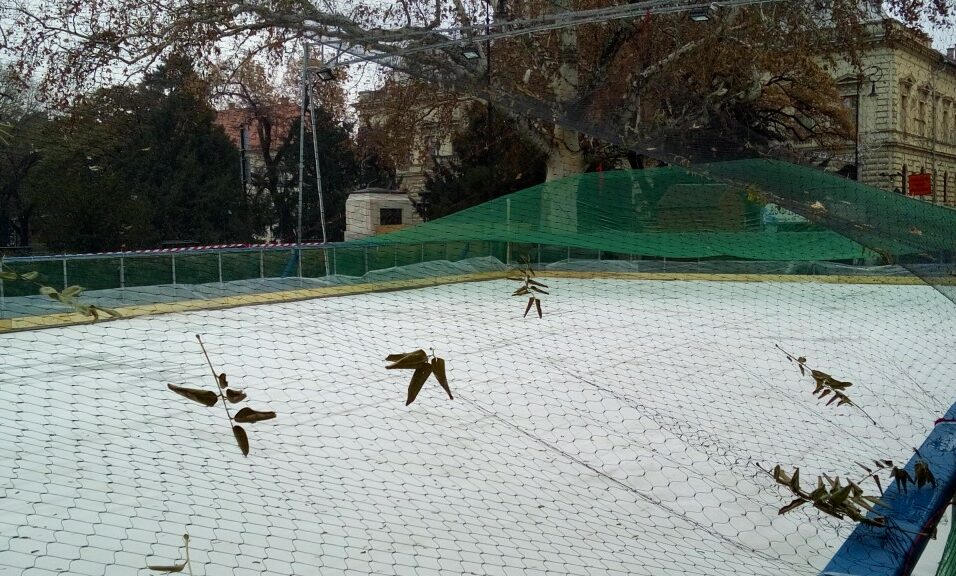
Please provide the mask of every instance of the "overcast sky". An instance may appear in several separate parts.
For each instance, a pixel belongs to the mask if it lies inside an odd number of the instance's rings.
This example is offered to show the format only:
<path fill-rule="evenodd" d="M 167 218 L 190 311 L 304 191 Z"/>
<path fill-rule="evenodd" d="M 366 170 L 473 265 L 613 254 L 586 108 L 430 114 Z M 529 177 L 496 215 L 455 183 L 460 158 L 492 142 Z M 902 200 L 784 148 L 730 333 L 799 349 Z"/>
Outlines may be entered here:
<path fill-rule="evenodd" d="M 934 48 L 941 52 L 945 53 L 947 48 L 956 47 L 956 26 L 952 26 L 948 28 L 934 28 L 927 23 L 924 23 L 924 30 L 932 37 Z"/>

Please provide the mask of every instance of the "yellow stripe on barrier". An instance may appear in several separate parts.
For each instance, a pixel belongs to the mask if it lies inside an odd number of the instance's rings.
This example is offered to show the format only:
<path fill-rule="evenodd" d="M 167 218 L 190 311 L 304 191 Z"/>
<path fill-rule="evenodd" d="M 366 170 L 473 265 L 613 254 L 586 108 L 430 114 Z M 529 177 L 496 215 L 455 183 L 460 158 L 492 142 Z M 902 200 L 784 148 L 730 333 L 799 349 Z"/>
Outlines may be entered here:
<path fill-rule="evenodd" d="M 207 299 L 187 300 L 176 302 L 136 305 L 116 309 L 123 319 L 163 314 L 222 309 L 245 306 L 291 302 L 310 299 L 421 288 L 456 283 L 487 281 L 504 278 L 511 273 L 503 271 L 470 274 L 301 289 L 277 292 L 238 295 Z M 542 271 L 537 275 L 544 278 L 593 279 L 607 279 L 655 281 L 766 282 L 883 285 L 915 285 L 924 284 L 923 280 L 913 276 L 788 275 L 784 274 L 750 274 L 603 272 L 563 271 Z M 57 313 L 51 314 L 0 319 L 0 333 L 91 323 L 91 319 L 75 313 Z M 946 285 L 956 285 L 956 278 L 939 283 Z"/>
<path fill-rule="evenodd" d="M 437 277 L 311 288 L 265 293 L 247 294 L 207 299 L 186 300 L 177 302 L 146 304 L 116 308 L 122 317 L 115 320 L 163 314 L 232 308 L 244 306 L 291 302 L 310 299 L 421 288 L 446 284 L 483 281 L 504 278 L 505 272 L 491 272 Z M 19 317 L 0 320 L 0 333 L 81 324 L 90 324 L 95 321 L 90 318 L 71 312 Z"/>

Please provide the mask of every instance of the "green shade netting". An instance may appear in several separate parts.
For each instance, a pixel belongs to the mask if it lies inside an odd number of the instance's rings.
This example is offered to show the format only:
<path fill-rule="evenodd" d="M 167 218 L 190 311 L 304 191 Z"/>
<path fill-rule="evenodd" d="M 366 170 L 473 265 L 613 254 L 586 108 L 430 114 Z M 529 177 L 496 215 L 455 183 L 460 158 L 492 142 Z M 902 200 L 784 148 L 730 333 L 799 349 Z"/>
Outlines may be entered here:
<path fill-rule="evenodd" d="M 935 576 L 956 576 L 956 510 L 954 510 L 949 534 L 940 563 Z"/>
<path fill-rule="evenodd" d="M 776 161 L 745 160 L 697 166 L 693 170 L 671 167 L 581 174 L 532 187 L 424 224 L 353 242 L 359 244 L 424 243 L 475 240 L 564 246 L 649 257 L 683 259 L 720 258 L 797 261 L 867 259 L 879 262 L 878 254 L 904 255 L 949 247 L 956 224 L 956 212 L 839 178 L 820 171 Z M 875 246 L 877 253 L 863 248 Z"/>

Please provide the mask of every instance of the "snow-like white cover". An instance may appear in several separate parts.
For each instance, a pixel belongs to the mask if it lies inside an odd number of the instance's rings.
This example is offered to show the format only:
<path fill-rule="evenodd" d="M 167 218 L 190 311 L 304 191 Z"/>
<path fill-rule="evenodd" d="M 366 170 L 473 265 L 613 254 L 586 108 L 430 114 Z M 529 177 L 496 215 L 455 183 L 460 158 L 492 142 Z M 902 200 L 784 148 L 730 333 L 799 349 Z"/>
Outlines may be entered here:
<path fill-rule="evenodd" d="M 823 567 L 854 526 L 808 509 L 777 516 L 788 495 L 755 465 L 799 466 L 810 481 L 819 473 L 862 476 L 854 462 L 877 458 L 908 459 L 952 401 L 954 305 L 927 286 L 545 279 L 544 319 L 521 317 L 525 302 L 511 296 L 513 282 L 497 281 L 142 318 L 0 336 L 0 574 L 146 575 L 146 562 L 165 564 L 181 558 L 181 535 L 188 531 L 194 575 L 422 574 L 738 575 L 815 574 Z M 277 411 L 278 419 L 246 426 L 253 450 L 242 458 L 220 407 L 206 408 L 169 392 L 167 383 L 214 389 L 211 375 L 194 337 L 201 333 L 216 367 L 249 394 L 248 406 Z M 408 371 L 385 371 L 384 355 L 421 347 L 444 357 L 456 400 L 449 400 L 432 380 L 410 408 L 403 404 Z M 827 407 L 810 395 L 813 385 L 774 345 L 809 358 L 809 365 L 854 382 L 849 396 L 880 424 L 874 425 L 851 407 Z"/>

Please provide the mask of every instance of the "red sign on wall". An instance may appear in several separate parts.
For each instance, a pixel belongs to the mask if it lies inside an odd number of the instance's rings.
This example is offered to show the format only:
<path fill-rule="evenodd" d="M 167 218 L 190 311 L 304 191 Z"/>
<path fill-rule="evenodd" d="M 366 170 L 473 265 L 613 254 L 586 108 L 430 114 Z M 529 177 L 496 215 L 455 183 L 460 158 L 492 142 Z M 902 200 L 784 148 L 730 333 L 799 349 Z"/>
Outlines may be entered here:
<path fill-rule="evenodd" d="M 919 174 L 911 174 L 908 178 L 908 193 L 912 196 L 923 196 L 932 194 L 932 179 L 930 174 L 921 173 Z"/>

